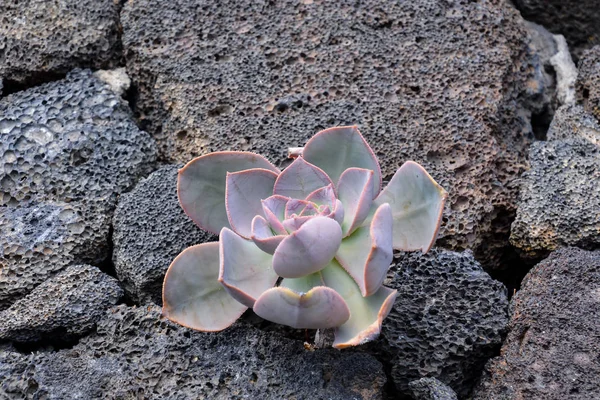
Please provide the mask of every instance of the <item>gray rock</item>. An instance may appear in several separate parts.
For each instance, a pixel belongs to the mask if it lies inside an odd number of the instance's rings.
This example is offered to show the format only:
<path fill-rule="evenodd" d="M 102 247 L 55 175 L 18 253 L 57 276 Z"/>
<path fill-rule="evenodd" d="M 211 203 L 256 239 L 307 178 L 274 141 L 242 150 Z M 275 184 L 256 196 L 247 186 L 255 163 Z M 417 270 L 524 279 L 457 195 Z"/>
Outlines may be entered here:
<path fill-rule="evenodd" d="M 409 385 L 415 400 L 458 400 L 456 393 L 450 388 L 434 378 L 422 378 L 418 380 L 410 382 Z"/>
<path fill-rule="evenodd" d="M 579 72 L 576 86 L 578 98 L 588 112 L 595 116 L 598 121 L 600 121 L 600 46 L 596 46 L 585 52 L 582 57 L 578 66 Z M 598 9 L 600 15 L 600 6 Z"/>
<path fill-rule="evenodd" d="M 515 220 L 512 225 L 510 241 L 525 257 L 534 258 L 543 257 L 560 246 L 576 246 L 586 248 L 597 247 L 600 243 L 600 221 L 597 216 L 600 205 L 600 153 L 598 145 L 580 137 L 566 139 L 534 143 L 530 151 L 531 169 L 523 174 L 521 197 Z"/>
<path fill-rule="evenodd" d="M 398 290 L 398 297 L 392 310 L 383 324 L 382 332 L 387 342 L 387 350 L 392 356 L 391 360 L 392 368 L 391 375 L 398 390 L 407 395 L 411 393 L 409 383 L 424 377 L 436 378 L 456 391 L 460 397 L 469 393 L 484 364 L 499 348 L 508 318 L 508 303 L 506 289 L 503 284 L 492 279 L 481 267 L 470 252 L 458 253 L 434 248 L 428 254 L 414 253 L 404 254 L 391 268 L 386 285 Z"/>
<path fill-rule="evenodd" d="M 579 249 L 570 248 L 556 251 L 532 269 L 526 277 L 520 290 L 511 301 L 512 314 L 508 334 L 499 357 L 493 359 L 487 366 L 481 382 L 473 393 L 473 400 L 533 399 L 539 400 L 556 399 L 600 399 L 600 386 L 598 381 L 600 366 L 598 339 L 600 335 L 600 252 L 591 252 Z"/>
<path fill-rule="evenodd" d="M 144 132 L 139 130 L 133 120 L 127 103 L 113 92 L 108 85 L 93 77 L 91 71 L 79 70 L 69 74 L 66 79 L 19 92 L 0 99 L 0 132 L 3 138 L 0 147 L 0 205 L 21 206 L 32 200 L 60 200 L 65 201 L 99 199 L 114 203 L 117 194 L 127 190 L 142 176 L 148 173 L 155 158 L 155 146 L 151 138 Z"/>
<path fill-rule="evenodd" d="M 124 67 L 122 67 L 112 70 L 101 70 L 94 72 L 94 76 L 104 82 L 108 84 L 115 93 L 120 96 L 124 95 L 130 87 L 131 81 Z"/>
<path fill-rule="evenodd" d="M 596 44 L 600 44 L 600 9 L 596 0 L 514 0 L 514 3 L 525 19 L 530 20 L 544 26 L 553 33 L 559 33 L 565 36 L 567 40 L 572 53 L 578 60 L 583 50 Z"/>
<path fill-rule="evenodd" d="M 121 47 L 119 37 L 119 3 L 112 0 L 22 0 L 17 2 L 6 1 L 0 2 L 0 47 L 2 51 L 0 62 L 0 76 L 20 84 L 30 85 L 51 79 L 66 73 L 75 67 L 105 68 L 117 65 L 121 55 Z"/>
<path fill-rule="evenodd" d="M 35 398 L 62 399 L 66 398 L 99 399 L 145 398 L 150 399 L 343 399 L 382 399 L 382 390 L 386 380 L 382 365 L 370 355 L 332 349 L 312 351 L 306 350 L 302 343 L 260 331 L 240 322 L 220 333 L 202 333 L 178 326 L 160 318 L 160 310 L 155 306 L 136 308 L 120 306 L 108 312 L 106 318 L 98 323 L 97 333 L 84 338 L 73 348 L 51 353 L 30 354 L 25 361 L 13 356 L 13 360 L 1 361 L 11 356 L 0 355 L 0 370 L 9 371 L 4 378 L 0 376 L 0 395 L 17 397 L 27 395 Z"/>
<path fill-rule="evenodd" d="M 556 112 L 548 131 L 547 136 L 548 141 L 580 137 L 594 144 L 600 144 L 600 126 L 593 116 L 589 114 L 579 105 L 573 105 L 569 106 L 561 106 Z"/>
<path fill-rule="evenodd" d="M 559 104 L 575 104 L 575 87 L 578 71 L 572 59 L 564 36 L 560 35 L 554 35 L 554 39 L 557 45 L 557 53 L 551 57 L 550 62 L 556 74 L 556 79 L 557 83 L 556 88 L 556 96 Z"/>
<path fill-rule="evenodd" d="M 113 218 L 114 227 L 113 240 L 114 245 L 113 260 L 118 277 L 130 297 L 140 303 L 154 302 L 162 305 L 162 285 L 165 273 L 173 259 L 183 250 L 189 246 L 212 240 L 219 240 L 216 236 L 201 230 L 183 211 L 178 202 L 177 193 L 177 165 L 169 165 L 161 168 L 137 185 L 134 190 L 121 196 Z"/>
<path fill-rule="evenodd" d="M 112 212 L 116 204 L 117 195 L 131 188 L 138 179 L 150 172 L 156 157 L 155 144 L 150 136 L 137 128 L 126 102 L 114 93 L 108 85 L 93 77 L 91 71 L 73 71 L 66 79 L 12 94 L 0 99 L 0 184 L 0 262 L 3 272 L 0 276 L 0 309 L 3 309 L 54 273 L 73 263 L 86 263 L 97 264 L 108 258 L 108 237 Z"/>
<path fill-rule="evenodd" d="M 330 2 L 294 1 L 275 2 L 230 0 L 212 3 L 185 0 L 127 1 L 121 15 L 128 73 L 138 88 L 137 110 L 141 123 L 156 137 L 162 156 L 171 161 L 186 162 L 195 156 L 224 149 L 249 150 L 261 153 L 280 166 L 286 163 L 287 147 L 301 146 L 317 131 L 334 125 L 357 124 L 380 158 L 384 177 L 389 178 L 406 159 L 421 162 L 450 193 L 442 234 L 444 247 L 476 248 L 484 258 L 493 259 L 494 248 L 505 246 L 518 188 L 514 181 L 526 167 L 527 144 L 531 135 L 530 114 L 521 102 L 546 90 L 531 66 L 532 56 L 519 13 L 502 1 L 471 2 L 419 0 L 383 3 L 379 0 Z"/>
<path fill-rule="evenodd" d="M 30 342 L 50 339 L 64 341 L 69 341 L 77 338 L 89 332 L 94 328 L 96 323 L 105 313 L 106 309 L 116 304 L 123 294 L 122 290 L 115 279 L 102 272 L 98 268 L 87 265 L 73 265 L 38 286 L 25 297 L 19 300 L 0 313 L 0 339 L 5 339 L 21 342 Z"/>
<path fill-rule="evenodd" d="M 5 309 L 17 299 L 25 295 L 50 276 L 71 264 L 83 262 L 98 264 L 104 261 L 109 251 L 108 245 L 110 220 L 104 202 L 42 202 L 16 208 L 12 207 L 0 207 L 0 270 L 0 310 Z"/>

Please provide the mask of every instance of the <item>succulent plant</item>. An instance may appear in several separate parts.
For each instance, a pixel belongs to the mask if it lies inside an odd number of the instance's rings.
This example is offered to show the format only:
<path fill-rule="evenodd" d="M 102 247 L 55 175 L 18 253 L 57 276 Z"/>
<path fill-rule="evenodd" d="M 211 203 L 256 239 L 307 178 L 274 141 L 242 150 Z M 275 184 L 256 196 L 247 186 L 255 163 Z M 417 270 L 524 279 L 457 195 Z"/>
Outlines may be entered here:
<path fill-rule="evenodd" d="M 374 339 L 379 335 L 382 321 L 389 313 L 398 292 L 382 285 L 393 258 L 393 250 L 428 252 L 436 238 L 447 193 L 429 175 L 419 164 L 409 161 L 399 168 L 385 189 L 381 192 L 382 178 L 377 158 L 356 127 L 332 127 L 318 133 L 302 148 L 291 149 L 294 161 L 282 172 L 261 155 L 248 152 L 216 152 L 196 158 L 178 172 L 178 195 L 182 207 L 195 223 L 205 230 L 219 234 L 219 241 L 189 247 L 176 257 L 168 269 L 163 285 L 163 314 L 176 323 L 202 331 L 219 331 L 231 325 L 249 308 L 264 319 L 296 328 L 313 329 L 335 328 L 334 348 L 342 348 L 357 345 Z"/>

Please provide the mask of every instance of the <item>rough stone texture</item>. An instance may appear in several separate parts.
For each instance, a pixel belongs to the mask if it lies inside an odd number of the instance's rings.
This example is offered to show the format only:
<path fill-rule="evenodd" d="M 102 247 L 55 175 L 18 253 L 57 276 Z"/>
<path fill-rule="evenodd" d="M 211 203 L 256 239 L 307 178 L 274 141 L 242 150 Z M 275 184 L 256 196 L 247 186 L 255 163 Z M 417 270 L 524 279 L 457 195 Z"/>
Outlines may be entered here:
<path fill-rule="evenodd" d="M 600 386 L 597 381 L 600 374 L 600 253 L 573 248 L 559 250 L 533 268 L 525 278 L 522 288 L 511 301 L 512 316 L 509 326 L 509 332 L 502 349 L 501 356 L 492 360 L 487 366 L 482 380 L 474 392 L 473 398 L 478 400 L 531 399 L 600 399 Z"/>
<path fill-rule="evenodd" d="M 508 303 L 506 289 L 503 284 L 492 279 L 481 267 L 470 252 L 458 253 L 434 248 L 428 254 L 408 253 L 397 259 L 390 271 L 386 285 L 398 290 L 398 298 L 389 316 L 384 322 L 382 331 L 387 341 L 387 350 L 392 356 L 392 377 L 398 390 L 406 394 L 410 394 L 409 382 L 425 377 L 436 378 L 453 389 L 461 396 L 468 394 L 485 363 L 499 348 L 508 317 Z"/>
<path fill-rule="evenodd" d="M 114 202 L 117 194 L 130 188 L 143 174 L 148 173 L 155 158 L 155 145 L 149 136 L 138 128 L 133 120 L 127 103 L 113 92 L 108 85 L 95 78 L 89 70 L 79 70 L 69 74 L 66 79 L 19 92 L 0 99 L 0 132 L 3 138 L 0 147 L 0 205 L 22 205 L 35 200 L 61 200 L 65 201 L 97 199 Z"/>
<path fill-rule="evenodd" d="M 583 50 L 596 44 L 600 44 L 600 10 L 597 0 L 514 0 L 514 3 L 525 19 L 530 20 L 542 25 L 552 32 L 561 34 L 565 36 L 571 49 L 571 53 L 578 59 L 583 51 Z"/>
<path fill-rule="evenodd" d="M 53 273 L 72 263 L 98 263 L 107 258 L 109 226 L 118 194 L 130 189 L 139 178 L 149 173 L 156 158 L 155 144 L 150 136 L 137 128 L 126 102 L 114 93 L 108 85 L 93 77 L 91 72 L 78 70 L 70 73 L 66 79 L 12 94 L 0 99 L 0 236 L 0 310 L 15 301 Z"/>
<path fill-rule="evenodd" d="M 113 260 L 117 274 L 129 296 L 134 300 L 141 303 L 152 301 L 162 305 L 162 285 L 165 272 L 172 261 L 183 249 L 195 244 L 218 239 L 217 237 L 202 230 L 184 213 L 178 202 L 177 193 L 177 173 L 179 166 L 169 165 L 161 168 L 137 185 L 134 190 L 121 196 L 113 218 L 114 229 L 113 240 L 114 245 Z"/>
<path fill-rule="evenodd" d="M 409 386 L 412 392 L 412 394 L 415 400 L 458 400 L 456 393 L 450 388 L 434 378 L 422 378 L 418 380 L 410 382 Z"/>
<path fill-rule="evenodd" d="M 418 0 L 398 2 L 364 1 L 321 2 L 317 1 L 225 1 L 217 3 L 197 0 L 159 1 L 144 0 L 127 2 L 122 12 L 123 36 L 128 72 L 138 89 L 137 110 L 141 122 L 158 141 L 162 156 L 171 161 L 186 162 L 196 155 L 227 149 L 257 151 L 282 166 L 288 146 L 302 145 L 318 130 L 341 124 L 357 124 L 381 160 L 384 176 L 389 178 L 404 161 L 411 159 L 422 163 L 450 193 L 442 236 L 444 246 L 479 248 L 483 257 L 490 257 L 492 246 L 505 246 L 517 191 L 515 179 L 526 167 L 526 149 L 531 130 L 528 111 L 520 109 L 520 101 L 544 93 L 540 67 L 532 61 L 526 33 L 518 12 L 500 0 L 472 2 Z M 489 235 L 502 236 L 502 244 L 489 239 Z"/>
<path fill-rule="evenodd" d="M 84 67 L 103 68 L 115 66 L 121 57 L 121 47 L 119 39 L 119 2 L 111 0 L 22 0 L 18 1 L 1 1 L 0 6 L 0 78 L 28 85 L 40 82 L 66 73 L 75 67 Z"/>
<path fill-rule="evenodd" d="M 597 46 L 585 52 L 578 66 L 579 72 L 576 87 L 579 101 L 583 104 L 586 110 L 592 114 L 600 121 L 600 46 Z M 600 13 L 600 6 L 597 11 Z"/>
<path fill-rule="evenodd" d="M 576 136 L 571 138 L 551 141 L 534 143 L 530 150 L 531 169 L 523 175 L 519 207 L 516 218 L 512 225 L 510 240 L 513 245 L 520 250 L 525 257 L 536 258 L 543 257 L 560 246 L 576 246 L 584 248 L 591 248 L 600 246 L 600 186 L 600 153 L 598 145 Z"/>
<path fill-rule="evenodd" d="M 102 272 L 98 268 L 88 265 L 73 265 L 38 286 L 25 297 L 12 304 L 8 309 L 0 312 L 0 339 L 6 339 L 21 342 L 27 342 L 45 340 L 54 340 L 69 341 L 85 334 L 94 328 L 95 324 L 105 313 L 106 309 L 116 304 L 123 295 L 123 291 L 118 284 L 117 280 Z"/>
<path fill-rule="evenodd" d="M 600 126 L 593 116 L 589 114 L 579 105 L 573 105 L 569 106 L 562 106 L 556 112 L 548 131 L 547 136 L 548 141 L 580 137 L 594 144 L 600 144 Z"/>
<path fill-rule="evenodd" d="M 97 333 L 84 338 L 74 348 L 53 353 L 40 353 L 31 355 L 26 359 L 0 353 L 0 369 L 9 372 L 0 378 L 0 396 L 18 396 L 26 393 L 35 398 L 123 399 L 128 398 L 169 399 L 337 399 L 342 400 L 365 399 L 382 399 L 382 389 L 386 380 L 381 364 L 370 355 L 332 349 L 313 351 L 306 350 L 302 343 L 263 332 L 240 322 L 220 333 L 199 333 L 160 319 L 160 311 L 156 306 L 137 308 L 120 306 L 111 310 L 98 325 Z"/>
<path fill-rule="evenodd" d="M 110 217 L 107 213 L 106 205 L 100 202 L 43 202 L 22 207 L 0 207 L 0 310 L 5 309 L 18 298 L 26 294 L 53 274 L 71 264 L 79 262 L 98 264 L 105 260 L 108 249 Z"/>

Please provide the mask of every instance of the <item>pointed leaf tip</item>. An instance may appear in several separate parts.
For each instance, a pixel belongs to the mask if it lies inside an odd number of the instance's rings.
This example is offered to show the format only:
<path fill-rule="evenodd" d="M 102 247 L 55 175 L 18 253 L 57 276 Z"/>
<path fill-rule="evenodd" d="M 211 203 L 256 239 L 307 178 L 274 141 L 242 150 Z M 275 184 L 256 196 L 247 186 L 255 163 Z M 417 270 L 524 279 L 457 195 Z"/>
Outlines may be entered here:
<path fill-rule="evenodd" d="M 322 169 L 330 178 L 338 188 L 338 182 L 343 172 L 349 168 L 356 167 L 374 171 L 373 188 L 373 197 L 380 193 L 382 180 L 381 175 L 380 166 L 374 153 L 359 131 L 356 126 L 342 126 L 327 129 L 319 132 L 308 141 L 303 151 L 303 158 L 307 161 Z"/>
<path fill-rule="evenodd" d="M 344 239 L 336 255 L 337 260 L 359 286 L 362 296 L 366 297 L 375 293 L 381 287 L 393 258 L 392 237 L 392 213 L 390 205 L 386 203 L 380 206 L 376 211 L 370 226 L 363 226 L 356 230 L 351 236 Z"/>
<path fill-rule="evenodd" d="M 272 256 L 259 249 L 252 241 L 244 239 L 228 228 L 223 228 L 220 234 L 219 246 L 220 258 L 219 281 L 230 295 L 238 301 L 248 307 L 253 307 L 255 301 L 264 291 L 274 286 L 278 278 L 271 266 Z"/>
<path fill-rule="evenodd" d="M 251 230 L 252 220 L 255 215 L 263 215 L 263 211 L 262 200 L 267 198 L 272 195 L 273 187 L 278 175 L 274 172 L 266 169 L 250 169 L 242 171 L 230 173 L 228 172 L 226 176 L 226 184 L 225 201 L 228 220 L 233 230 L 243 237 L 250 238 L 251 234 Z"/>
<path fill-rule="evenodd" d="M 255 303 L 254 312 L 264 319 L 298 329 L 325 329 L 338 326 L 346 322 L 350 317 L 349 309 L 342 297 L 332 289 L 322 286 L 317 286 L 305 293 L 300 293 L 285 287 L 272 288 L 263 293 Z"/>
<path fill-rule="evenodd" d="M 393 216 L 393 246 L 395 250 L 409 251 L 420 250 L 425 253 L 433 246 L 439 230 L 447 192 L 438 184 L 433 179 L 422 166 L 409 160 L 399 168 L 387 186 L 373 203 L 372 210 L 384 203 L 389 203 L 391 207 Z"/>
<path fill-rule="evenodd" d="M 354 281 L 334 259 L 330 265 L 321 271 L 325 284 L 335 290 L 346 302 L 350 310 L 350 317 L 348 321 L 336 329 L 333 347 L 339 349 L 362 344 L 374 340 L 379 336 L 383 320 L 389 314 L 397 295 L 397 291 L 381 286 L 377 292 L 368 297 L 364 297 L 360 294 L 360 290 Z"/>
<path fill-rule="evenodd" d="M 170 266 L 165 276 L 163 287 L 163 315 L 174 322 L 193 329 L 204 331 L 219 331 L 228 327 L 240 317 L 247 308 L 231 297 L 225 290 L 218 281 L 219 269 L 219 242 L 211 242 L 189 247 L 177 256 Z"/>
<path fill-rule="evenodd" d="M 222 227 L 230 227 L 225 205 L 226 172 L 235 172 L 243 170 L 258 168 L 266 169 L 277 173 L 281 172 L 264 157 L 257 154 L 248 152 L 236 152 L 226 151 L 211 153 L 194 159 L 188 163 L 178 173 L 178 195 L 181 206 L 189 217 L 201 228 L 218 235 Z"/>
<path fill-rule="evenodd" d="M 293 199 L 304 199 L 314 191 L 332 183 L 331 179 L 319 168 L 305 161 L 302 157 L 298 157 L 279 175 L 275 185 L 273 193 L 277 195 L 287 196 Z"/>
<path fill-rule="evenodd" d="M 273 268 L 278 275 L 285 278 L 295 278 L 310 274 L 318 271 L 325 267 L 331 260 L 334 256 L 340 245 L 342 237 L 342 233 L 340 225 L 332 218 L 318 216 L 312 217 L 302 225 L 299 229 L 288 236 L 280 243 L 275 252 L 273 258 Z"/>
<path fill-rule="evenodd" d="M 365 219 L 368 216 L 374 197 L 378 194 L 373 192 L 373 185 L 374 175 L 373 171 L 361 168 L 349 168 L 342 173 L 338 183 L 338 197 L 344 205 L 345 217 L 342 225 L 344 237 L 350 235 Z"/>

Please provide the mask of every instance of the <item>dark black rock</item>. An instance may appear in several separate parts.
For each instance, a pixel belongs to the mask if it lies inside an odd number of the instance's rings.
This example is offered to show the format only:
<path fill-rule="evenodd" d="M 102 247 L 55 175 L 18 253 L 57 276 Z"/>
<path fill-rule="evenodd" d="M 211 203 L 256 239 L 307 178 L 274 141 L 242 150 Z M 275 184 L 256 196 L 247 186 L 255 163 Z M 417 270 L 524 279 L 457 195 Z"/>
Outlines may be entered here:
<path fill-rule="evenodd" d="M 116 304 L 123 294 L 122 290 L 115 279 L 101 272 L 98 268 L 87 265 L 75 265 L 68 268 L 38 286 L 25 297 L 12 304 L 9 308 L 0 313 L 0 339 L 7 339 L 19 342 L 26 342 L 50 340 L 61 341 L 70 341 L 87 333 L 93 329 L 96 323 L 105 313 L 106 309 Z"/>
<path fill-rule="evenodd" d="M 596 0 L 514 0 L 514 3 L 525 19 L 538 23 L 554 33 L 559 33 L 565 36 L 575 57 L 579 58 L 583 50 L 596 44 L 600 44 L 600 8 Z"/>
<path fill-rule="evenodd" d="M 111 218 L 118 194 L 130 189 L 139 178 L 151 172 L 156 156 L 156 149 L 152 138 L 136 126 L 127 103 L 110 89 L 109 85 L 93 77 L 91 71 L 78 70 L 70 73 L 66 79 L 9 95 L 0 99 L 0 216 L 0 226 L 0 309 L 3 309 L 54 273 L 73 263 L 88 263 L 97 264 L 108 257 L 108 238 Z"/>
<path fill-rule="evenodd" d="M 39 353 L 30 355 L 26 358 L 0 352 L 0 370 L 6 374 L 0 377 L 0 396 L 17 398 L 25 395 L 35 398 L 43 397 L 55 399 L 73 398 L 92 399 L 119 399 L 143 397 L 149 399 L 303 399 L 382 399 L 382 389 L 386 380 L 381 364 L 369 355 L 331 349 L 312 351 L 306 350 L 302 343 L 263 332 L 240 322 L 220 333 L 202 333 L 178 326 L 161 319 L 159 309 L 155 306 L 136 308 L 120 306 L 111 310 L 98 325 L 97 333 L 84 338 L 73 348 L 51 353 Z"/>
<path fill-rule="evenodd" d="M 600 387 L 598 379 L 600 375 L 599 342 L 600 332 L 600 253 L 573 248 L 558 250 L 533 268 L 526 277 L 520 290 L 511 301 L 512 316 L 509 325 L 509 332 L 502 349 L 501 356 L 491 360 L 480 383 L 474 392 L 474 400 L 534 399 L 538 400 L 561 399 L 600 399 Z"/>
<path fill-rule="evenodd" d="M 574 138 L 534 143 L 531 148 L 530 156 L 531 169 L 523 175 L 521 197 L 516 218 L 512 225 L 510 241 L 526 256 L 533 258 L 542 257 L 561 246 L 577 246 L 587 248 L 594 248 L 600 246 L 600 221 L 597 216 L 600 205 L 600 193 L 597 186 L 600 181 L 600 147 L 585 138 L 574 136 Z"/>
<path fill-rule="evenodd" d="M 457 396 L 455 392 L 435 378 L 423 378 L 409 383 L 409 387 L 415 400 L 457 400 Z"/>
<path fill-rule="evenodd" d="M 129 296 L 137 302 L 144 303 L 151 301 L 162 305 L 162 285 L 165 273 L 173 259 L 183 250 L 189 246 L 212 240 L 219 240 L 216 236 L 201 230 L 183 211 L 178 202 L 177 193 L 177 164 L 162 167 L 137 185 L 133 191 L 121 196 L 113 220 L 114 228 L 113 241 L 114 245 L 113 260 L 117 274 Z"/>
<path fill-rule="evenodd" d="M 105 68 L 117 65 L 121 56 L 121 47 L 119 37 L 119 2 L 112 0 L 22 0 L 0 2 L 0 48 L 2 52 L 0 59 L 0 76 L 19 85 L 29 85 L 55 78 L 77 67 Z"/>
<path fill-rule="evenodd" d="M 516 179 L 526 167 L 527 144 L 532 133 L 529 121 L 532 112 L 523 109 L 525 100 L 532 96 L 543 97 L 542 66 L 534 61 L 520 14 L 502 0 L 479 2 L 437 1 L 277 1 L 231 0 L 211 3 L 197 0 L 139 0 L 127 2 L 121 15 L 128 71 L 138 90 L 137 111 L 141 122 L 157 140 L 162 158 L 183 163 L 198 155 L 225 149 L 258 151 L 280 166 L 284 164 L 288 146 L 301 146 L 318 130 L 341 124 L 357 124 L 381 161 L 384 178 L 389 178 L 406 159 L 421 162 L 450 193 L 442 235 L 445 247 L 477 248 L 490 265 L 494 263 L 494 248 L 505 246 L 517 193 Z"/>
<path fill-rule="evenodd" d="M 409 383 L 424 377 L 436 378 L 453 389 L 460 397 L 468 394 L 486 361 L 498 350 L 508 318 L 508 303 L 506 289 L 503 284 L 492 279 L 481 267 L 470 252 L 458 253 L 434 248 L 427 254 L 407 253 L 397 259 L 388 276 L 389 280 L 385 285 L 398 290 L 398 297 L 390 314 L 383 324 L 383 334 L 387 341 L 387 350 L 391 355 L 392 370 L 391 375 L 398 390 L 405 394 L 411 394 Z"/>

